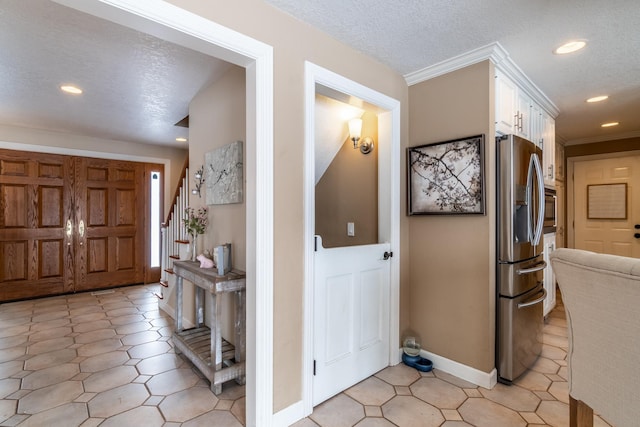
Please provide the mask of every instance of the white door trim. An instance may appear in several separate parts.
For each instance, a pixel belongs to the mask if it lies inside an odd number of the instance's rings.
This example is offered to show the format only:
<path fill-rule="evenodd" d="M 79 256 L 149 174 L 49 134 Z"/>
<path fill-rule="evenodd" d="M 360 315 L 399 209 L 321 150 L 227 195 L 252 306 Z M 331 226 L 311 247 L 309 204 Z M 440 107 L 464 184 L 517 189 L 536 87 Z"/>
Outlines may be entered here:
<path fill-rule="evenodd" d="M 399 363 L 399 355 L 397 351 L 399 340 L 399 292 L 400 240 L 400 102 L 394 99 L 310 62 L 305 61 L 305 139 L 304 144 L 305 158 L 304 181 L 304 297 L 303 390 L 304 417 L 312 413 L 313 407 L 312 399 L 313 363 L 313 300 L 314 266 L 313 262 L 315 223 L 315 161 L 314 157 L 316 84 L 353 96 L 387 111 L 379 114 L 379 140 L 377 144 L 379 163 L 379 240 L 389 242 L 392 250 L 390 288 L 390 316 L 389 359 L 391 366 Z"/>
<path fill-rule="evenodd" d="M 245 170 L 247 182 L 246 194 L 247 298 L 246 422 L 247 426 L 271 426 L 273 422 L 273 47 L 166 2 L 155 0 L 54 0 L 59 3 L 76 9 L 199 51 L 246 68 L 246 124 L 247 164 Z"/>

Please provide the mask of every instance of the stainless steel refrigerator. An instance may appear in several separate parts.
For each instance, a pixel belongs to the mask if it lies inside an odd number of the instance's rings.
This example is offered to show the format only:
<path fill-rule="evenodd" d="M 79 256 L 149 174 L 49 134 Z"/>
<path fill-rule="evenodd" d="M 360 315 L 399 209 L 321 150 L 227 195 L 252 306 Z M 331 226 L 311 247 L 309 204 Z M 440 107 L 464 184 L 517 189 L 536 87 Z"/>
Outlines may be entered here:
<path fill-rule="evenodd" d="M 531 142 L 514 135 L 496 138 L 497 154 L 497 275 L 496 364 L 499 381 L 509 384 L 527 370 L 536 360 L 542 349 L 543 301 L 546 295 L 543 285 L 543 270 L 546 265 L 542 257 L 543 244 L 542 239 L 544 215 L 544 184 L 541 164 L 542 150 Z"/>

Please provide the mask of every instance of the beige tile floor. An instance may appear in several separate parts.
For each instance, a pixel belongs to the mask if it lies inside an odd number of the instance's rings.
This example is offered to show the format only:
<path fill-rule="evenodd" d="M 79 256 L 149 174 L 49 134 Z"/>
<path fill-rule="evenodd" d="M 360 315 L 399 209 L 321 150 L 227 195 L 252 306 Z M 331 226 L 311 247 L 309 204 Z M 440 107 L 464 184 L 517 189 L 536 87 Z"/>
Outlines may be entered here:
<path fill-rule="evenodd" d="M 126 426 L 243 426 L 245 417 L 244 386 L 238 386 L 232 381 L 224 385 L 222 394 L 216 396 L 210 391 L 208 381 L 187 361 L 174 353 L 170 338 L 173 328 L 173 320 L 159 309 L 153 292 L 157 291 L 158 285 L 118 288 L 111 292 L 94 295 L 87 293 L 10 303 L 0 305 L 0 426 L 58 426 L 63 427 Z"/>
<path fill-rule="evenodd" d="M 224 385 L 222 395 L 211 394 L 208 383 L 189 362 L 174 353 L 170 338 L 173 329 L 171 318 L 157 308 L 156 284 L 115 289 L 109 293 L 94 295 L 88 293 L 4 304 L 0 305 L 0 426 L 145 426 L 241 426 L 244 422 L 244 387 L 231 382 Z M 532 369 L 510 387 L 499 384 L 491 391 L 439 371 L 421 373 L 403 365 L 387 368 L 317 407 L 311 416 L 294 425 L 303 427 L 466 426 L 568 426 L 568 403 L 566 355 L 567 346 L 566 323 L 560 299 L 559 307 L 552 312 L 545 327 L 543 355 Z M 595 426 L 608 426 L 605 422 L 596 417 Z"/>

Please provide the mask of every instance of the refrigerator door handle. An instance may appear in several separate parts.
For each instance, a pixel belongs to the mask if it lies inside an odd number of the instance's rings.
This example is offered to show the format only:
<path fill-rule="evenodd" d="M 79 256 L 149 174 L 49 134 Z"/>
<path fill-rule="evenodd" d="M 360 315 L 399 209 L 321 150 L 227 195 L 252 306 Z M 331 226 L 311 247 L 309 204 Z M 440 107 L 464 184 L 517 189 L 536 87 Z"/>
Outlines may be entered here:
<path fill-rule="evenodd" d="M 545 288 L 541 289 L 542 296 L 539 297 L 533 300 L 522 303 L 517 304 L 517 308 L 519 309 L 529 307 L 540 303 L 543 302 L 547 295 L 547 293 L 545 289 L 543 289 Z"/>
<path fill-rule="evenodd" d="M 520 275 L 528 274 L 543 270 L 547 265 L 546 261 L 542 261 L 534 266 L 534 267 L 524 269 L 520 269 L 516 270 L 516 274 Z"/>
<path fill-rule="evenodd" d="M 538 195 L 538 203 L 537 205 L 538 209 L 537 222 L 534 236 L 533 245 L 538 245 L 542 236 L 543 231 L 544 217 L 544 202 L 545 198 L 543 177 L 541 164 L 537 154 L 532 154 L 533 164 L 536 172 Z"/>

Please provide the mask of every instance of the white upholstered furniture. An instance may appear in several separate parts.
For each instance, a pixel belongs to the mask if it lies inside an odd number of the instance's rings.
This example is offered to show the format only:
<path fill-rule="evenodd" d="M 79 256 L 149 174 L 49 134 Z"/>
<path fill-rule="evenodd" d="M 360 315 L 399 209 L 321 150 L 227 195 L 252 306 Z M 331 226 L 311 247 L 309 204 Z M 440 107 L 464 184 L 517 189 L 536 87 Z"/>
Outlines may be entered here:
<path fill-rule="evenodd" d="M 567 315 L 569 342 L 568 364 L 569 368 L 570 418 L 571 426 L 591 426 L 593 422 L 593 411 L 616 427 L 640 426 L 640 259 L 600 254 L 572 249 L 558 249 L 551 254 L 551 261 L 561 293 Z"/>

